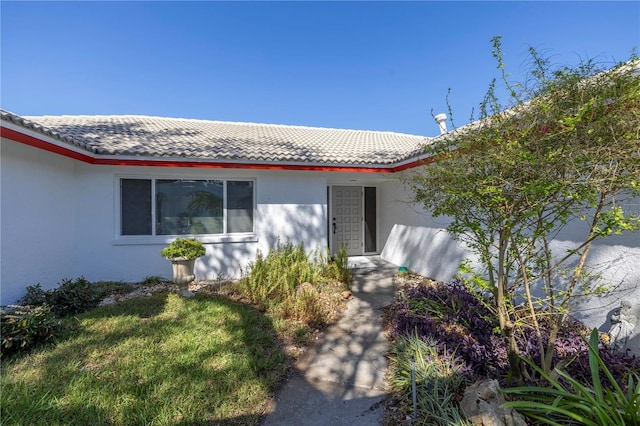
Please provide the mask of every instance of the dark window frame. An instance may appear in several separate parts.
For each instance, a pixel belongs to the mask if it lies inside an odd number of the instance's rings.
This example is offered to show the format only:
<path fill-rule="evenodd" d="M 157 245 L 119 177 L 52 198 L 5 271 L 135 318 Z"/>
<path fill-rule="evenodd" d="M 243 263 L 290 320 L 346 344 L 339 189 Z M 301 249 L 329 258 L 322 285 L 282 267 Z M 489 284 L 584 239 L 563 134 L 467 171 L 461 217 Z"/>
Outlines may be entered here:
<path fill-rule="evenodd" d="M 181 178 L 118 176 L 119 217 L 118 238 L 143 237 L 168 237 L 190 235 L 196 235 L 205 237 L 238 236 L 255 234 L 256 204 L 256 188 L 255 179 L 247 178 L 216 178 L 212 179 L 194 178 Z M 221 184 L 222 192 L 194 191 L 201 195 L 212 195 L 204 198 L 205 201 L 199 200 L 200 204 L 194 205 L 193 194 L 184 191 L 187 185 L 202 187 L 206 181 L 210 185 Z M 176 211 L 177 197 L 186 195 L 190 197 L 188 205 L 199 212 L 185 220 L 184 213 L 179 219 Z M 166 188 L 170 183 L 176 183 L 177 193 L 165 199 L 165 205 L 161 207 L 158 186 Z M 168 207 L 174 217 L 159 217 L 158 211 Z M 139 204 L 133 209 L 143 208 L 142 212 L 130 210 L 131 202 Z M 137 189 L 138 194 L 126 193 L 126 187 Z M 149 196 L 144 195 L 144 186 L 149 187 Z M 206 201 L 214 203 L 213 207 L 206 205 Z M 136 200 L 134 195 L 145 199 Z M 216 206 L 222 211 L 221 217 Z M 177 220 L 182 220 L 179 228 Z M 188 219 L 194 219 L 191 224 Z M 215 232 L 205 232 L 212 229 Z"/>

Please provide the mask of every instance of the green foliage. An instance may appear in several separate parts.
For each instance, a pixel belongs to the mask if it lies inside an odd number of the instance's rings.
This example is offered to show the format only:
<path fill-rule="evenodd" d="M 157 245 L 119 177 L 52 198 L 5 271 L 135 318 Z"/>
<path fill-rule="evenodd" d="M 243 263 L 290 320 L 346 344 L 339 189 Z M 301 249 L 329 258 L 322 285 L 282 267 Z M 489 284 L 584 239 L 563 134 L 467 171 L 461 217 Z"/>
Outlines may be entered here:
<path fill-rule="evenodd" d="M 194 259 L 202 256 L 207 252 L 203 244 L 194 238 L 191 239 L 187 238 L 178 238 L 161 250 L 161 255 L 169 259 L 181 258 L 187 260 Z"/>
<path fill-rule="evenodd" d="M 155 285 L 160 284 L 166 282 L 166 281 L 163 277 L 159 276 L 146 276 L 143 281 L 142 284 L 147 285 Z"/>
<path fill-rule="evenodd" d="M 317 328 L 325 324 L 333 312 L 339 310 L 340 299 L 337 293 L 346 283 L 340 283 L 339 278 L 351 277 L 347 264 L 346 254 L 342 251 L 332 263 L 327 256 L 319 255 L 317 251 L 313 256 L 308 255 L 302 242 L 296 245 L 290 242 L 282 244 L 278 241 L 266 256 L 259 252 L 254 262 L 249 264 L 248 271 L 237 286 L 242 294 L 247 297 L 262 310 L 270 312 L 276 317 L 295 321 L 305 327 Z"/>
<path fill-rule="evenodd" d="M 0 310 L 0 321 L 1 349 L 0 356 L 5 356 L 10 355 L 30 349 L 38 344 L 50 341 L 66 329 L 63 324 L 51 311 L 48 305 L 40 306 L 14 306 Z"/>
<path fill-rule="evenodd" d="M 464 284 L 474 292 L 480 293 L 489 292 L 493 290 L 490 283 L 487 281 L 486 277 L 474 270 L 469 259 L 464 259 L 460 264 L 455 278 L 460 279 Z"/>
<path fill-rule="evenodd" d="M 100 281 L 96 282 L 92 282 L 90 287 L 91 291 L 95 293 L 97 299 L 101 300 L 108 296 L 115 294 L 125 294 L 134 290 L 136 287 L 135 285 L 119 281 Z"/>
<path fill-rule="evenodd" d="M 426 148 L 436 161 L 409 174 L 405 183 L 412 189 L 415 202 L 422 204 L 434 217 L 446 216 L 452 219 L 447 229 L 454 237 L 463 242 L 476 254 L 483 266 L 483 273 L 471 275 L 471 282 L 477 287 L 488 289 L 494 294 L 495 308 L 503 335 L 510 341 L 509 350 L 514 361 L 518 360 L 513 328 L 516 318 L 526 315 L 536 320 L 536 311 L 542 307 L 554 318 L 556 330 L 561 328 L 571 301 L 578 295 L 588 295 L 591 289 L 600 289 L 593 281 L 586 262 L 592 242 L 610 235 L 640 229 L 640 220 L 630 207 L 639 195 L 640 165 L 638 158 L 640 151 L 640 76 L 633 72 L 640 64 L 636 57 L 605 72 L 595 62 L 587 60 L 574 67 L 564 66 L 553 68 L 548 61 L 531 48 L 531 68 L 525 82 L 515 83 L 510 80 L 503 58 L 500 37 L 495 37 L 493 52 L 509 99 L 504 106 L 499 103 L 494 80 L 480 108 L 480 120 L 437 139 Z M 566 253 L 551 253 L 550 243 L 569 223 L 578 220 L 586 221 L 585 232 Z M 527 300 L 524 314 L 512 298 L 524 294 Z M 536 297 L 530 290 L 535 282 L 546 291 L 543 297 Z M 553 352 L 554 332 L 543 352 Z M 544 369 L 549 372 L 551 355 L 544 355 Z M 563 275 L 560 271 L 571 263 L 571 274 Z"/>
<path fill-rule="evenodd" d="M 303 244 L 294 245 L 290 242 L 282 244 L 278 241 L 275 247 L 271 249 L 265 257 L 260 251 L 257 255 L 255 261 L 249 265 L 249 272 L 242 282 L 242 288 L 252 301 L 264 309 L 272 302 L 279 302 L 294 295 L 296 287 L 305 282 L 313 283 L 319 281 L 320 271 L 309 260 Z"/>
<path fill-rule="evenodd" d="M 47 303 L 48 296 L 50 298 L 51 291 L 44 291 L 39 283 L 32 286 L 27 286 L 26 290 L 26 294 L 18 302 L 19 304 L 24 305 L 28 305 L 39 306 Z"/>
<path fill-rule="evenodd" d="M 323 263 L 326 263 L 325 271 L 323 273 L 324 276 L 330 279 L 334 279 L 345 284 L 349 284 L 352 279 L 352 272 L 348 265 L 348 256 L 345 247 L 341 245 L 340 249 L 336 255 L 329 259 L 329 261 L 322 260 Z"/>
<path fill-rule="evenodd" d="M 56 289 L 44 291 L 39 284 L 32 286 L 28 286 L 26 295 L 18 302 L 23 305 L 38 306 L 48 305 L 53 313 L 59 317 L 64 317 L 74 315 L 78 313 L 84 312 L 97 306 L 101 299 L 109 290 L 104 286 L 95 287 L 82 276 L 74 280 L 66 279 L 62 280 Z"/>
<path fill-rule="evenodd" d="M 91 283 L 83 277 L 80 277 L 75 280 L 63 280 L 58 288 L 52 291 L 50 297 L 48 297 L 47 302 L 51 307 L 52 311 L 61 317 L 73 315 L 84 312 L 97 306 L 100 301 L 100 297 L 93 289 Z"/>
<path fill-rule="evenodd" d="M 92 284 L 82 277 L 73 280 L 63 279 L 57 288 L 50 290 L 43 290 L 40 284 L 27 287 L 26 294 L 19 301 L 20 305 L 12 306 L 1 310 L 2 320 L 2 343 L 1 347 L 3 355 L 12 354 L 28 350 L 41 343 L 49 342 L 65 333 L 68 329 L 68 323 L 59 319 L 81 313 L 96 307 L 102 298 L 115 293 L 125 293 L 133 289 L 131 285 L 119 282 L 100 282 Z"/>
<path fill-rule="evenodd" d="M 388 376 L 388 382 L 395 395 L 407 415 L 412 414 L 412 390 L 411 371 L 412 357 L 415 362 L 418 420 L 415 424 L 448 426 L 452 425 L 465 426 L 470 424 L 459 409 L 457 397 L 463 389 L 464 383 L 462 376 L 459 372 L 459 368 L 451 358 L 444 358 L 440 356 L 435 342 L 426 342 L 415 336 L 404 336 L 397 339 L 392 345 L 390 351 L 390 366 Z"/>
<path fill-rule="evenodd" d="M 312 328 L 318 328 L 324 325 L 328 319 L 328 313 L 322 305 L 319 298 L 319 292 L 312 284 L 305 283 L 297 287 L 295 295 L 284 299 L 274 309 L 278 317 L 291 319 Z"/>
<path fill-rule="evenodd" d="M 516 401 L 507 402 L 504 406 L 513 408 L 541 424 L 560 426 L 576 424 L 592 426 L 640 426 L 640 377 L 637 373 L 628 376 L 625 390 L 620 386 L 606 366 L 598 352 L 598 332 L 595 328 L 591 334 L 589 342 L 589 362 L 592 379 L 591 386 L 585 386 L 562 370 L 554 370 L 558 378 L 544 372 L 530 360 L 526 360 L 552 387 L 520 387 L 503 389 L 503 392 L 516 398 Z M 600 377 L 601 372 L 614 389 L 603 388 Z"/>

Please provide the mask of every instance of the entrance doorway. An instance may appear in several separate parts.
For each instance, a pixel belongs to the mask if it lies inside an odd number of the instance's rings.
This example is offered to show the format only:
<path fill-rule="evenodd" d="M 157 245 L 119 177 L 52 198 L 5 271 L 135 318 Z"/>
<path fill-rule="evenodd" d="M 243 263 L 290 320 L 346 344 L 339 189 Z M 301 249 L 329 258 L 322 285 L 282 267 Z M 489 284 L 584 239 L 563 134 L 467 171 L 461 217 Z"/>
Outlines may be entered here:
<path fill-rule="evenodd" d="M 349 186 L 332 186 L 331 191 L 331 212 L 329 224 L 331 253 L 337 253 L 343 245 L 348 257 L 377 252 L 377 200 L 375 187 Z"/>

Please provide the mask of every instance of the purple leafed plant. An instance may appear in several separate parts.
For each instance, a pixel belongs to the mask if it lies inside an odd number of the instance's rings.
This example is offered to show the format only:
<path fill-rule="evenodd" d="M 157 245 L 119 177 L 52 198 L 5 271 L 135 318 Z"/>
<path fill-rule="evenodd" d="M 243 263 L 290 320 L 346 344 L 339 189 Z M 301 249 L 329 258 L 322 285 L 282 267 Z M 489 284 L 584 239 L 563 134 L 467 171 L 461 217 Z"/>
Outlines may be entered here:
<path fill-rule="evenodd" d="M 488 307 L 492 305 L 492 300 L 486 296 L 472 293 L 459 280 L 446 283 L 420 285 L 407 289 L 392 307 L 391 337 L 415 335 L 425 340 L 432 339 L 436 342 L 440 356 L 453 357 L 463 366 L 462 373 L 471 381 L 485 376 L 503 381 L 509 369 L 505 340 L 499 335 L 497 318 Z M 555 346 L 554 366 L 563 359 L 574 359 L 564 368 L 568 373 L 578 380 L 588 384 L 591 380 L 586 339 L 589 331 L 578 322 L 571 321 L 560 330 Z M 602 346 L 600 353 L 608 368 L 621 380 L 631 371 L 640 369 L 640 359 L 612 352 Z M 533 328 L 524 324 L 516 329 L 516 337 L 522 356 L 532 359 L 536 363 L 540 363 L 540 356 L 536 333 Z M 548 330 L 542 320 L 542 337 L 545 344 L 548 338 Z"/>
<path fill-rule="evenodd" d="M 394 306 L 395 317 L 392 326 L 392 335 L 404 335 L 415 334 L 424 339 L 430 338 L 436 341 L 442 356 L 456 356 L 466 367 L 462 370 L 471 377 L 482 376 L 499 377 L 508 367 L 505 347 L 500 337 L 493 332 L 496 325 L 493 316 L 480 297 L 477 297 L 468 291 L 460 281 L 455 281 L 445 284 L 418 286 L 407 290 L 405 294 Z"/>

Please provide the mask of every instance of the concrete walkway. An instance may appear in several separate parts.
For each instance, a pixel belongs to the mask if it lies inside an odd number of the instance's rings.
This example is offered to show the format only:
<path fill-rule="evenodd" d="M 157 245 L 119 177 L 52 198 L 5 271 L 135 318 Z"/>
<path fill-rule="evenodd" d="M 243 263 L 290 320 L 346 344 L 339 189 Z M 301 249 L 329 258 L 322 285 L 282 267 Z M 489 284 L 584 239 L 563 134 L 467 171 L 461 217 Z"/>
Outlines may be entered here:
<path fill-rule="evenodd" d="M 350 301 L 339 322 L 328 328 L 313 346 L 296 363 L 294 371 L 278 393 L 274 409 L 261 424 L 265 426 L 284 425 L 307 426 L 343 425 L 356 426 L 379 425 L 382 417 L 381 402 L 385 394 L 385 382 L 387 341 L 384 334 L 381 308 L 393 301 L 395 291 L 392 278 L 398 267 L 375 257 L 358 257 L 350 260 L 354 267 L 354 280 L 351 287 L 354 298 Z"/>

